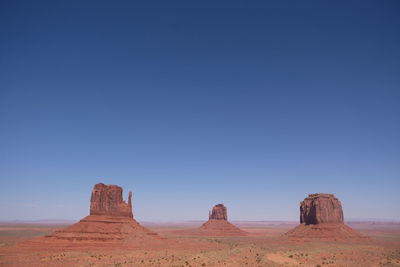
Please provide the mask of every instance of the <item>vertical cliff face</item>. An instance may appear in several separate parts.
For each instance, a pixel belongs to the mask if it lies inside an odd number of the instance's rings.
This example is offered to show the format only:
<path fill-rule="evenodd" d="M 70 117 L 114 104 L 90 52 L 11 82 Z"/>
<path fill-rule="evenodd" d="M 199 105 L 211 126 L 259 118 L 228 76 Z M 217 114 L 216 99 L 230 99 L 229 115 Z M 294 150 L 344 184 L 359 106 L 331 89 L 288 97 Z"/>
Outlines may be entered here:
<path fill-rule="evenodd" d="M 117 216 L 128 217 L 133 218 L 132 207 L 132 192 L 129 193 L 128 204 L 124 201 L 122 196 L 123 190 L 121 187 L 114 185 L 107 185 L 100 183 L 95 185 L 92 191 L 91 197 L 90 208 L 90 215 L 98 215 Z"/>
<path fill-rule="evenodd" d="M 300 224 L 286 233 L 286 236 L 293 238 L 298 238 L 303 240 L 308 239 L 315 239 L 335 241 L 340 240 L 365 240 L 365 238 L 356 231 L 344 224 L 343 212 L 341 203 L 334 195 L 318 193 L 319 194 L 309 194 L 300 204 Z"/>
<path fill-rule="evenodd" d="M 223 220 L 227 221 L 227 208 L 222 204 L 218 204 L 213 207 L 212 211 L 209 212 L 209 220 Z"/>
<path fill-rule="evenodd" d="M 341 204 L 339 200 L 331 194 L 320 194 L 311 194 L 300 203 L 300 223 L 303 223 L 307 225 L 314 224 L 328 223 L 332 223 L 343 224 L 343 212 Z"/>

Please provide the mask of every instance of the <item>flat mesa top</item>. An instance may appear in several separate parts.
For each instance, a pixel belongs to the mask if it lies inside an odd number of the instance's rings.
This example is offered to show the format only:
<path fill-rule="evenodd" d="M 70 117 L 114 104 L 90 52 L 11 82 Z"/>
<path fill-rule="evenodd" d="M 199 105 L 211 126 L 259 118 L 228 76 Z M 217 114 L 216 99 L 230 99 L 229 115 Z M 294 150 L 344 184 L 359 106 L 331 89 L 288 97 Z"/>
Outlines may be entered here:
<path fill-rule="evenodd" d="M 120 186 L 116 185 L 111 185 L 113 184 L 107 185 L 103 183 L 97 183 L 99 184 L 95 184 L 94 188 L 104 187 L 113 188 L 121 188 Z"/>
<path fill-rule="evenodd" d="M 309 194 L 307 198 L 317 198 L 322 197 L 331 198 L 335 198 L 336 200 L 336 198 L 333 194 L 321 193 L 315 193 L 313 194 Z"/>

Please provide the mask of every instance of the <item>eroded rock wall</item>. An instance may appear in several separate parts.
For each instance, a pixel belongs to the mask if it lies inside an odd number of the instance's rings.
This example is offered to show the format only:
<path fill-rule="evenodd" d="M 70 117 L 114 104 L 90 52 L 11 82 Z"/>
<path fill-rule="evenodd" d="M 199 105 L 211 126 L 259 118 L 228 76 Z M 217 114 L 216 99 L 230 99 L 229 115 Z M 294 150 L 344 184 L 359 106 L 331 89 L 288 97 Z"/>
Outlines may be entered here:
<path fill-rule="evenodd" d="M 209 216 L 209 220 L 226 220 L 227 222 L 227 208 L 222 204 L 218 204 L 213 207 L 212 211 L 210 211 Z"/>
<path fill-rule="evenodd" d="M 129 193 L 128 204 L 124 201 L 122 196 L 123 190 L 121 187 L 114 185 L 106 185 L 102 183 L 97 183 L 94 187 L 92 191 L 90 205 L 90 215 L 100 215 L 117 216 L 128 217 L 133 218 L 132 207 L 132 192 Z"/>
<path fill-rule="evenodd" d="M 334 223 L 343 224 L 344 219 L 343 214 L 341 203 L 334 195 L 330 194 L 325 194 L 320 193 L 316 194 L 311 194 L 300 203 L 300 223 L 303 223 L 307 225 L 313 224 L 330 223 Z"/>

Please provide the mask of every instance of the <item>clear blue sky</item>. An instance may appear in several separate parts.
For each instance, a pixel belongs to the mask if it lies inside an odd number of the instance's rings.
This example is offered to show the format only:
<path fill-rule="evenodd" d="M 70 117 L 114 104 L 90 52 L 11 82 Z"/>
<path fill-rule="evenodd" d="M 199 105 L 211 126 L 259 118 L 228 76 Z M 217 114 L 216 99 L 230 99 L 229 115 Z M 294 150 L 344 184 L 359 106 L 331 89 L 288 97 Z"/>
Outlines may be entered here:
<path fill-rule="evenodd" d="M 154 221 L 207 219 L 209 209 L 216 203 L 226 203 L 231 220 L 298 220 L 299 202 L 310 193 L 320 192 L 333 193 L 342 201 L 346 218 L 400 219 L 400 2 L 395 1 L 145 1 L 141 4 L 130 1 L 9 1 L 0 2 L 0 220 L 57 218 L 78 219 L 88 214 L 91 189 L 96 182 L 116 184 L 133 191 L 134 216 L 139 220 Z"/>

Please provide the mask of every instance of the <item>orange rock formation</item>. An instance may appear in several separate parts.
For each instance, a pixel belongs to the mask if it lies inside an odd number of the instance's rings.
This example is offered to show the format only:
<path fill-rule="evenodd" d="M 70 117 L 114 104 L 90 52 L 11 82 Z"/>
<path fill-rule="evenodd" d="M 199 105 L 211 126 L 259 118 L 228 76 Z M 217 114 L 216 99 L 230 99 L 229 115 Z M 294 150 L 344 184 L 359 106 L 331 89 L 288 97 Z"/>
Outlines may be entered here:
<path fill-rule="evenodd" d="M 363 238 L 360 234 L 348 226 L 344 224 L 344 218 L 341 203 L 334 195 L 320 193 L 318 194 L 311 194 L 300 203 L 300 225 L 286 233 L 286 235 L 293 238 L 310 239 L 327 239 L 331 240 L 354 239 L 359 239 Z"/>

